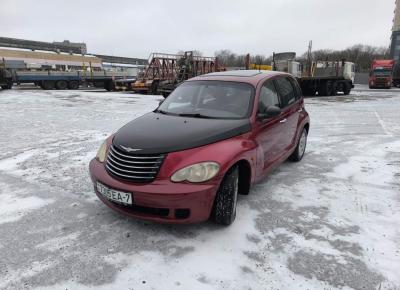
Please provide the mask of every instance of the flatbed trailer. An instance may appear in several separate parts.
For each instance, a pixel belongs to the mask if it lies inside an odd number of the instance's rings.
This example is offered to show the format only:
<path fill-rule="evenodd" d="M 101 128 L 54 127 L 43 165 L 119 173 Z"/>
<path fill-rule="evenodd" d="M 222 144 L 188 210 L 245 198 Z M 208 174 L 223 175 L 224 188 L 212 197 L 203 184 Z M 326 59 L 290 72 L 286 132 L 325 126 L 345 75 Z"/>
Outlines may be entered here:
<path fill-rule="evenodd" d="M 300 85 L 304 95 L 311 96 L 318 94 L 318 96 L 333 96 L 340 92 L 346 95 L 350 94 L 352 88 L 354 88 L 355 67 L 354 63 L 343 61 L 321 61 L 313 62 L 307 71 L 300 77 L 296 77 Z"/>
<path fill-rule="evenodd" d="M 300 86 L 302 90 L 304 95 L 309 96 L 315 96 L 318 92 L 318 96 L 333 96 L 342 91 L 344 95 L 349 95 L 352 88 L 354 88 L 354 85 L 352 81 L 343 77 L 299 77 L 297 79 Z"/>
<path fill-rule="evenodd" d="M 89 72 L 83 71 L 74 71 L 70 72 L 58 71 L 13 71 L 13 82 L 18 84 L 25 83 L 33 83 L 46 90 L 57 89 L 61 90 L 70 89 L 74 90 L 79 88 L 80 84 L 86 83 L 91 84 L 97 87 L 102 87 L 109 91 L 113 90 L 115 85 L 115 80 L 127 78 L 128 79 L 133 77 L 123 73 L 117 73 L 105 71 L 93 71 Z"/>

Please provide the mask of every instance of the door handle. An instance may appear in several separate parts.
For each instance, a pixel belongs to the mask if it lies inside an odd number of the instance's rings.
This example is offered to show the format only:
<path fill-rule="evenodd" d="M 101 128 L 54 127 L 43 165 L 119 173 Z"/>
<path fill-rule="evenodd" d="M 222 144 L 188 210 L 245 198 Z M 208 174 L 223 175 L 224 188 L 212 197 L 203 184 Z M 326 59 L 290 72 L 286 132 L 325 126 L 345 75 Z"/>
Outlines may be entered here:
<path fill-rule="evenodd" d="M 286 118 L 281 120 L 280 119 L 280 123 L 284 123 L 288 120 Z"/>

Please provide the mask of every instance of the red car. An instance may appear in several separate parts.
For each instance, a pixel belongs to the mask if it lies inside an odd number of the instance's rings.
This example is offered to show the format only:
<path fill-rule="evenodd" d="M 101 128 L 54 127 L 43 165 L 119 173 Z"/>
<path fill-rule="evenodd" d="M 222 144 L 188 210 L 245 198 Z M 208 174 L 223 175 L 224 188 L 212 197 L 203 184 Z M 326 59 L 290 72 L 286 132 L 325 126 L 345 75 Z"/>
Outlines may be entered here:
<path fill-rule="evenodd" d="M 175 89 L 156 110 L 132 121 L 108 138 L 100 148 L 95 159 L 90 162 L 90 172 L 96 194 L 107 206 L 126 215 L 154 221 L 172 223 L 192 223 L 205 221 L 210 218 L 220 224 L 229 225 L 234 221 L 236 214 L 237 194 L 249 194 L 251 185 L 263 178 L 274 168 L 287 159 L 298 162 L 304 155 L 310 123 L 309 116 L 305 109 L 301 90 L 297 82 L 291 75 L 279 72 L 239 71 L 228 71 L 204 75 L 188 80 Z"/>

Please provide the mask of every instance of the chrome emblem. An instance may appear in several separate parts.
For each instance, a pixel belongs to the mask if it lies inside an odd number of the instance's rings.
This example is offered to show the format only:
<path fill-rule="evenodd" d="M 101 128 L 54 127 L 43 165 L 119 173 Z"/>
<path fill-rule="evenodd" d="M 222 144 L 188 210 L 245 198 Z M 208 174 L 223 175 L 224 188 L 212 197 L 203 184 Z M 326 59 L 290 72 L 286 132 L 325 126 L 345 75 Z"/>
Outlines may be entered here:
<path fill-rule="evenodd" d="M 131 152 L 139 151 L 143 149 L 139 149 L 127 147 L 120 145 L 121 149 L 122 148 L 126 151 L 130 153 Z"/>

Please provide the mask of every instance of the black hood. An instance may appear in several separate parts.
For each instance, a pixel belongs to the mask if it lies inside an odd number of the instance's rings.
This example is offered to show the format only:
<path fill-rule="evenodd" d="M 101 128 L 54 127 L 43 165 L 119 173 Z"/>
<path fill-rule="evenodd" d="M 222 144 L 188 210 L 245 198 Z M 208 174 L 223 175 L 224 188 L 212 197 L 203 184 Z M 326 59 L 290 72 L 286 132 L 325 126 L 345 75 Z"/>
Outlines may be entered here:
<path fill-rule="evenodd" d="M 114 136 L 113 143 L 116 146 L 122 146 L 140 150 L 134 152 L 137 154 L 142 154 L 165 153 L 193 148 L 209 144 L 236 136 L 251 131 L 251 126 L 248 119 L 231 120 L 223 119 L 210 119 L 186 117 L 167 115 L 151 112 L 130 122 L 120 129 Z"/>

